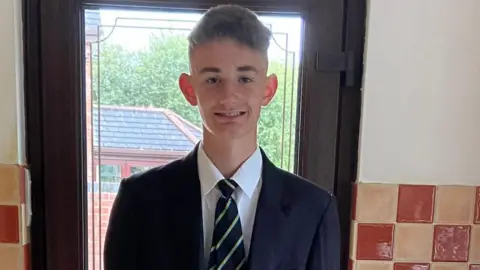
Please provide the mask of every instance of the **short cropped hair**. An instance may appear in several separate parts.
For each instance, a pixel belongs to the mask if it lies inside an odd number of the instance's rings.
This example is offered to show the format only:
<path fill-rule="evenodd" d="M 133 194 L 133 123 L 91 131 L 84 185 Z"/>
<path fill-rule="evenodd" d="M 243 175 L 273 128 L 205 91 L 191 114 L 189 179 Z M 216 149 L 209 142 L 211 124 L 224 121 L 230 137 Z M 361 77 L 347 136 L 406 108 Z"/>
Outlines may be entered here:
<path fill-rule="evenodd" d="M 272 33 L 270 29 L 262 23 L 254 12 L 246 8 L 236 5 L 229 4 L 227 5 L 219 5 L 208 10 L 201 18 L 188 37 L 189 45 L 189 54 L 191 55 L 193 50 L 196 46 L 204 44 L 212 41 L 226 38 L 231 39 L 254 50 L 267 55 L 268 50 Z"/>

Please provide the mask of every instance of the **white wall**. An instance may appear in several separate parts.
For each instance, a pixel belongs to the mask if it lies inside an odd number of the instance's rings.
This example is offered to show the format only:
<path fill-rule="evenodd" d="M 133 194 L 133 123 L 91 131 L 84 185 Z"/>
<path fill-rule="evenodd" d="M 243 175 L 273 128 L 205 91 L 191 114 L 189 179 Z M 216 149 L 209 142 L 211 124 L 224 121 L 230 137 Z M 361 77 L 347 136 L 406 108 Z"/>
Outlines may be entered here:
<path fill-rule="evenodd" d="M 0 164 L 25 164 L 24 122 L 23 87 L 23 64 L 22 23 L 21 0 L 0 0 Z"/>
<path fill-rule="evenodd" d="M 392 183 L 422 183 L 445 184 L 480 185 L 480 0 L 370 0 L 369 5 L 365 59 L 364 94 L 360 149 L 359 182 Z"/>

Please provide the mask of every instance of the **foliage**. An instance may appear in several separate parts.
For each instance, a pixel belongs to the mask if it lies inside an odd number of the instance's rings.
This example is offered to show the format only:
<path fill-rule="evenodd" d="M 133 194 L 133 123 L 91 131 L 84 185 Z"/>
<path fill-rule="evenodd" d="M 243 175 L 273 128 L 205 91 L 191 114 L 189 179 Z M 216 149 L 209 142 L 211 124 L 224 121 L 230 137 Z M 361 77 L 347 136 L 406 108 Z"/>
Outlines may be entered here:
<path fill-rule="evenodd" d="M 185 36 L 169 34 L 171 35 L 151 36 L 148 47 L 140 50 L 129 50 L 120 45 L 106 41 L 102 43 L 93 58 L 92 69 L 93 98 L 95 103 L 105 105 L 152 107 L 170 109 L 195 125 L 201 127 L 201 119 L 196 108 L 189 105 L 185 100 L 178 87 L 178 76 L 183 72 L 188 72 L 188 44 Z M 284 63 L 284 59 L 270 59 L 269 73 L 277 74 L 279 81 L 279 85 L 276 96 L 270 105 L 263 109 L 258 128 L 260 145 L 275 164 L 288 170 L 293 170 L 293 165 L 297 95 L 296 86 L 297 82 L 291 62 L 292 57 L 290 55 L 288 67 Z"/>

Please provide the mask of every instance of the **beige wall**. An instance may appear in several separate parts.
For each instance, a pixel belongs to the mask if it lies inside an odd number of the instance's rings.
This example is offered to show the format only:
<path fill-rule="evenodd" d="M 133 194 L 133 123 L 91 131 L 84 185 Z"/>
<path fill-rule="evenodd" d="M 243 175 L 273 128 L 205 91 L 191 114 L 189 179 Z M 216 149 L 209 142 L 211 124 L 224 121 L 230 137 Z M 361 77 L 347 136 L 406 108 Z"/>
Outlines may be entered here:
<path fill-rule="evenodd" d="M 393 183 L 480 185 L 480 22 L 480 0 L 369 0 L 365 61 L 364 92 L 360 149 L 359 154 L 359 182 Z"/>

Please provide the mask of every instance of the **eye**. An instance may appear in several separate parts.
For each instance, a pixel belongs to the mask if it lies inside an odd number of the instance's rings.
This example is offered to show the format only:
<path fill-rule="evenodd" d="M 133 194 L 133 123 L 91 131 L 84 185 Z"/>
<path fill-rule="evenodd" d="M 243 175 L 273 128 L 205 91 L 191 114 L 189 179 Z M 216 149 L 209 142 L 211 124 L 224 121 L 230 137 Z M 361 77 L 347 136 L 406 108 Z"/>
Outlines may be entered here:
<path fill-rule="evenodd" d="M 239 80 L 241 83 L 250 83 L 254 81 L 250 78 L 246 77 L 240 77 Z"/>
<path fill-rule="evenodd" d="M 214 84 L 218 82 L 219 81 L 218 78 L 214 77 L 210 78 L 209 77 L 206 81 L 207 84 Z"/>

